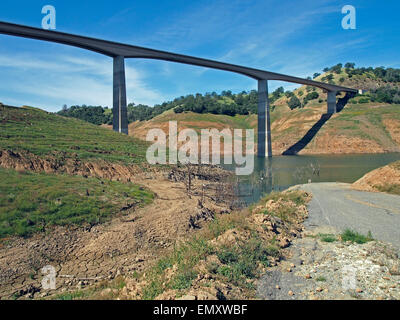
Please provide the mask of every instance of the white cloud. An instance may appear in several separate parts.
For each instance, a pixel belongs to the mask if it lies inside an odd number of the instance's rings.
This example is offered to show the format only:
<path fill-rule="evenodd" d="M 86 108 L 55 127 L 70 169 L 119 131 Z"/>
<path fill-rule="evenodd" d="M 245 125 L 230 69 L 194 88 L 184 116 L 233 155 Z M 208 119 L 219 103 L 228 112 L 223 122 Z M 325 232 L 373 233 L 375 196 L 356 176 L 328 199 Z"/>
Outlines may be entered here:
<path fill-rule="evenodd" d="M 112 62 L 111 58 L 101 57 L 92 59 L 82 56 L 71 56 L 61 55 L 57 56 L 31 55 L 24 54 L 11 56 L 5 55 L 0 55 L 0 72 L 7 75 L 7 79 L 1 77 L 1 100 L 6 103 L 28 104 L 29 101 L 40 104 L 40 106 L 52 111 L 58 110 L 64 103 L 69 105 L 78 104 L 112 106 Z M 159 102 L 162 98 L 160 93 L 149 88 L 144 81 L 146 73 L 126 65 L 126 73 L 127 95 L 128 100 L 152 105 Z"/>

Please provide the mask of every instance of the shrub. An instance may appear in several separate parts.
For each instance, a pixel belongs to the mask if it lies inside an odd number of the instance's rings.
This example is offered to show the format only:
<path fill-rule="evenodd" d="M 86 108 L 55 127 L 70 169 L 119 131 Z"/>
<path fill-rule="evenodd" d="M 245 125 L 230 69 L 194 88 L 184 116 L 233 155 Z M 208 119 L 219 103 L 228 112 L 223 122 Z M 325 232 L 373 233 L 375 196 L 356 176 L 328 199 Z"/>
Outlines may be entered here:
<path fill-rule="evenodd" d="M 361 234 L 357 232 L 350 229 L 346 229 L 341 235 L 341 238 L 343 242 L 345 242 L 349 241 L 353 243 L 363 244 L 370 241 L 374 240 L 370 231 L 368 232 L 367 236 Z"/>
<path fill-rule="evenodd" d="M 292 96 L 289 101 L 288 104 L 289 108 L 292 110 L 296 108 L 300 108 L 301 107 L 301 103 L 299 99 L 295 96 Z"/>
<path fill-rule="evenodd" d="M 337 240 L 335 235 L 329 234 L 319 234 L 319 236 L 321 240 L 321 241 L 330 243 L 331 242 L 335 242 Z"/>
<path fill-rule="evenodd" d="M 358 101 L 358 103 L 362 104 L 365 103 L 369 103 L 370 101 L 370 99 L 366 98 L 360 98 Z"/>

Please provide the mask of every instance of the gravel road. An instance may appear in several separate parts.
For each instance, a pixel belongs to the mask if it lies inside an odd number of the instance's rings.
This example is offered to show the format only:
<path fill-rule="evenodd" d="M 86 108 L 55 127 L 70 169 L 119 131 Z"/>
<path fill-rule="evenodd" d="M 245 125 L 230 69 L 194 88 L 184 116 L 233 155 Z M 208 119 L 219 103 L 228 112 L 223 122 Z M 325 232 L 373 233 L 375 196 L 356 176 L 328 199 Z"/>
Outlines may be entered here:
<path fill-rule="evenodd" d="M 290 189 L 301 189 L 312 193 L 313 197 L 308 206 L 309 215 L 304 224 L 306 229 L 303 233 L 309 235 L 294 240 L 290 248 L 289 259 L 285 259 L 277 266 L 271 269 L 259 280 L 257 288 L 257 296 L 262 299 L 271 300 L 294 300 L 371 299 L 398 300 L 400 296 L 400 216 L 400 196 L 378 193 L 359 191 L 351 189 L 351 185 L 342 183 L 312 183 L 294 187 Z M 374 238 L 383 242 L 372 241 L 365 244 L 354 244 L 335 241 L 330 243 L 321 241 L 317 236 L 322 233 L 337 234 L 348 228 L 366 234 L 371 231 Z M 343 287 L 347 268 L 354 270 L 354 288 Z M 392 244 L 393 248 L 389 248 L 388 243 Z"/>
<path fill-rule="evenodd" d="M 375 239 L 393 244 L 395 247 L 400 248 L 400 196 L 387 194 L 352 190 L 349 184 L 341 183 L 312 183 L 303 185 L 297 187 L 312 193 L 313 197 L 308 207 L 309 213 L 309 217 L 305 223 L 306 228 L 321 226 L 330 226 L 342 231 L 347 228 L 349 228 L 364 234 L 370 231 Z"/>

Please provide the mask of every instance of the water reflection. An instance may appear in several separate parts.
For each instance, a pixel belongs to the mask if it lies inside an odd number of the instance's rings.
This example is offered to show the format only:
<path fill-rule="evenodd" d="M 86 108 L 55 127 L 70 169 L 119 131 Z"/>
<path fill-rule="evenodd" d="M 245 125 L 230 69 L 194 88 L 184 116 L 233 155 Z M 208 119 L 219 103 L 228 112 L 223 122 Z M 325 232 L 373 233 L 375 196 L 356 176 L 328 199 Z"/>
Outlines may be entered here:
<path fill-rule="evenodd" d="M 330 155 L 294 156 L 277 156 L 270 159 L 255 158 L 255 168 L 253 174 L 248 176 L 237 176 L 239 194 L 243 202 L 247 205 L 256 202 L 264 195 L 274 191 L 281 191 L 293 185 L 314 182 L 339 182 L 352 183 L 360 178 L 366 173 L 370 171 L 394 161 L 400 160 L 400 153 L 388 153 L 384 154 Z M 233 169 L 232 165 L 225 168 Z"/>

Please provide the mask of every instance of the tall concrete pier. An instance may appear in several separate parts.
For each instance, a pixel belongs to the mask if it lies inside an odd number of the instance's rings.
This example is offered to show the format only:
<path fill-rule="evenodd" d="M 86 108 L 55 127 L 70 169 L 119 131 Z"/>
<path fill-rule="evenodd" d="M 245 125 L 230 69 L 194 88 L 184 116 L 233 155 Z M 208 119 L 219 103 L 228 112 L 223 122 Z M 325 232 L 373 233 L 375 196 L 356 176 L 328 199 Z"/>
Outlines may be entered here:
<path fill-rule="evenodd" d="M 125 67 L 125 58 L 122 56 L 114 57 L 113 66 L 113 130 L 121 133 L 128 134 L 127 104 L 126 93 Z"/>
<path fill-rule="evenodd" d="M 269 101 L 268 96 L 268 80 L 258 80 L 258 129 L 257 133 L 258 139 L 257 147 L 258 145 L 257 155 L 260 157 L 272 157 L 271 132 L 270 109 Z"/>
<path fill-rule="evenodd" d="M 330 114 L 336 113 L 337 109 L 336 104 L 336 91 L 328 91 L 327 94 L 327 113 Z"/>

